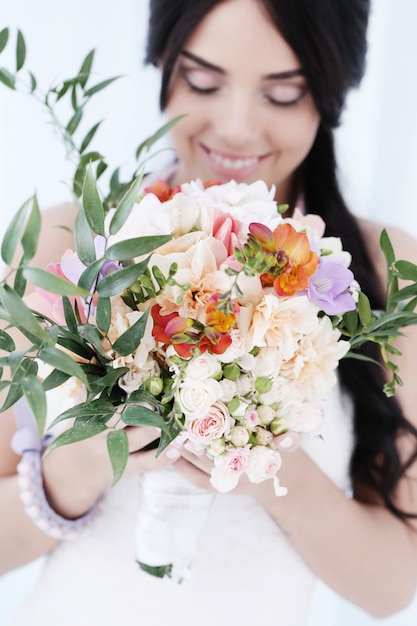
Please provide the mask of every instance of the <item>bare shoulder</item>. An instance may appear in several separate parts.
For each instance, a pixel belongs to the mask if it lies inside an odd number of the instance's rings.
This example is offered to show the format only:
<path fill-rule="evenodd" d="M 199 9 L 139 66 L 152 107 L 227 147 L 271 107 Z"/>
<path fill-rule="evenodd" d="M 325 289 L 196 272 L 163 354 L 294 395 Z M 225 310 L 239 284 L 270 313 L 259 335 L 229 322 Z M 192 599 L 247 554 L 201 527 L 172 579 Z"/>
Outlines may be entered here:
<path fill-rule="evenodd" d="M 371 259 L 375 265 L 376 270 L 382 281 L 385 283 L 386 275 L 386 264 L 384 256 L 380 246 L 380 238 L 382 230 L 385 228 L 389 236 L 395 252 L 396 258 L 410 261 L 417 264 L 417 239 L 409 233 L 402 229 L 395 226 L 387 226 L 368 220 L 357 218 L 358 224 L 366 242 Z"/>
<path fill-rule="evenodd" d="M 73 233 L 74 223 L 78 208 L 75 204 L 69 203 L 54 206 L 42 211 L 42 227 L 37 252 L 31 264 L 42 267 L 51 262 L 58 262 L 67 248 L 73 248 Z"/>

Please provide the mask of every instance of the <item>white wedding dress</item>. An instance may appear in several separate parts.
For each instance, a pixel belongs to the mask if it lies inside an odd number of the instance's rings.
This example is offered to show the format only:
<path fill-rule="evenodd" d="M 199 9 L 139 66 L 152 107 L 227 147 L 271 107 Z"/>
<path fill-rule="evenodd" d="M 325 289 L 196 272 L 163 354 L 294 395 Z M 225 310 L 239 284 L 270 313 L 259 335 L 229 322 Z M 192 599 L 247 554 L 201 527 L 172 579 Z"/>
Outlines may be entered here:
<path fill-rule="evenodd" d="M 167 624 L 174 626 L 210 626 L 227 623 L 231 620 L 241 626 L 303 626 L 307 624 L 315 577 L 292 546 L 285 535 L 264 510 L 249 497 L 216 494 L 195 555 L 190 577 L 179 584 L 171 579 L 157 579 L 141 571 L 135 561 L 135 523 L 139 494 L 138 478 L 129 478 L 120 482 L 108 495 L 103 513 L 92 528 L 75 540 L 62 543 L 48 558 L 38 584 L 12 622 L 12 626 L 157 626 Z M 348 468 L 352 447 L 352 412 L 350 400 L 336 387 L 324 403 L 326 415 L 321 439 L 306 439 L 303 446 L 327 475 L 343 490 L 349 489 Z"/>

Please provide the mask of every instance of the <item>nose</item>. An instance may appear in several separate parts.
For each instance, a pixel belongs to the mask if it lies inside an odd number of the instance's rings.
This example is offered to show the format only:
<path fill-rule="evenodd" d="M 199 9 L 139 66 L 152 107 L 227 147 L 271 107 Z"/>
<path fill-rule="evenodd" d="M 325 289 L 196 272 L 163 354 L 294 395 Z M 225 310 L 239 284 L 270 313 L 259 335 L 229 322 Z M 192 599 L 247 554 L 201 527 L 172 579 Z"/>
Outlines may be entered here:
<path fill-rule="evenodd" d="M 261 131 L 261 120 L 260 113 L 248 93 L 235 92 L 230 94 L 219 102 L 214 123 L 217 136 L 227 145 L 232 148 L 239 149 L 246 147 L 255 142 L 259 138 Z"/>

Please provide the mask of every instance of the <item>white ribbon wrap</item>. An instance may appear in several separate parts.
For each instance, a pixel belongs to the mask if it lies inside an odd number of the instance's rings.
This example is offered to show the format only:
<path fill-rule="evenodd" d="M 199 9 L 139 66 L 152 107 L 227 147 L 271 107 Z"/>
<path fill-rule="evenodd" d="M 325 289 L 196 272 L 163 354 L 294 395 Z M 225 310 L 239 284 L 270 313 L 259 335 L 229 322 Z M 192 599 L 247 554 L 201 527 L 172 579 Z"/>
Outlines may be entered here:
<path fill-rule="evenodd" d="M 214 496 L 212 492 L 196 487 L 170 466 L 158 470 L 145 473 L 140 476 L 141 492 L 135 532 L 136 557 L 139 562 L 152 567 L 156 567 L 172 565 L 171 577 L 178 582 L 190 576 L 190 567 L 197 550 L 199 538 L 207 518 Z"/>

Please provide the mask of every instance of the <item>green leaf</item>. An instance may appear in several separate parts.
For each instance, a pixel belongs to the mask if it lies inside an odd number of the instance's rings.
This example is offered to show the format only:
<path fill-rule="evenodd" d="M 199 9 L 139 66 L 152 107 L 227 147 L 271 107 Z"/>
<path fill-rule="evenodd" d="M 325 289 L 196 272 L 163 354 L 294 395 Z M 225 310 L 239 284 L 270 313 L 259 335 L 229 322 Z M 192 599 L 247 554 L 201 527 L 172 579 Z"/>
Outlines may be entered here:
<path fill-rule="evenodd" d="M 93 48 L 87 55 L 83 61 L 78 75 L 78 82 L 83 89 L 87 82 L 90 75 L 94 59 L 95 51 Z"/>
<path fill-rule="evenodd" d="M 68 336 L 62 337 L 58 337 L 57 343 L 73 353 L 88 361 L 90 361 L 95 355 L 90 346 L 87 345 L 81 341 L 76 337 L 72 337 Z"/>
<path fill-rule="evenodd" d="M 29 76 L 31 85 L 30 88 L 30 92 L 31 94 L 35 91 L 37 86 L 37 82 L 36 78 L 33 74 L 33 73 L 29 71 Z"/>
<path fill-rule="evenodd" d="M 6 265 L 11 265 L 23 230 L 26 222 L 27 216 L 30 210 L 33 198 L 29 198 L 19 209 L 11 221 L 4 236 L 1 248 L 1 257 Z"/>
<path fill-rule="evenodd" d="M 395 264 L 398 271 L 398 278 L 405 280 L 410 280 L 417 283 L 417 265 L 411 262 L 404 260 L 398 260 Z"/>
<path fill-rule="evenodd" d="M 80 147 L 80 153 L 83 153 L 84 151 L 88 146 L 91 142 L 95 135 L 98 129 L 102 122 L 103 121 L 100 121 L 94 125 L 86 135 L 83 140 Z"/>
<path fill-rule="evenodd" d="M 159 236 L 146 236 L 128 239 L 114 244 L 107 249 L 106 253 L 106 257 L 112 260 L 117 260 L 122 261 L 141 256 L 158 248 L 172 239 L 172 235 L 163 235 Z"/>
<path fill-rule="evenodd" d="M 5 350 L 3 351 L 11 352 L 15 350 L 16 348 L 15 343 L 11 336 L 6 332 L 5 331 L 0 329 L 0 350 Z"/>
<path fill-rule="evenodd" d="M 45 391 L 45 392 L 60 386 L 70 378 L 69 374 L 60 371 L 60 370 L 55 369 L 43 380 L 42 385 Z"/>
<path fill-rule="evenodd" d="M 83 208 L 88 223 L 91 229 L 96 233 L 103 236 L 105 235 L 104 222 L 104 212 L 103 207 L 97 188 L 92 166 L 90 164 L 84 181 L 82 197 L 83 195 Z"/>
<path fill-rule="evenodd" d="M 80 162 L 78 165 L 73 178 L 73 190 L 75 194 L 78 198 L 82 196 L 82 188 L 86 173 L 86 167 Z"/>
<path fill-rule="evenodd" d="M 26 261 L 32 260 L 36 252 L 41 228 L 41 215 L 36 196 L 33 196 L 32 205 L 27 222 L 21 241 L 24 252 L 24 257 Z"/>
<path fill-rule="evenodd" d="M 89 422 L 76 425 L 64 432 L 54 439 L 47 449 L 44 456 L 48 454 L 53 450 L 63 445 L 74 443 L 90 438 L 99 434 L 107 429 L 107 425 L 97 422 Z"/>
<path fill-rule="evenodd" d="M 381 249 L 384 254 L 388 267 L 391 268 L 395 261 L 395 253 L 393 247 L 386 229 L 382 229 L 380 237 L 380 245 Z"/>
<path fill-rule="evenodd" d="M 141 562 L 137 560 L 139 567 L 146 573 L 157 578 L 162 578 L 166 577 L 171 578 L 172 574 L 173 565 L 171 564 L 156 566 L 152 566 Z"/>
<path fill-rule="evenodd" d="M 129 447 L 128 438 L 124 429 L 117 430 L 111 430 L 107 436 L 107 447 L 113 471 L 113 477 L 112 486 L 114 486 L 122 476 L 126 466 L 129 455 Z"/>
<path fill-rule="evenodd" d="M 121 367 L 117 368 L 112 368 L 103 376 L 102 376 L 94 383 L 97 388 L 104 388 L 106 387 L 111 388 L 116 384 L 120 377 L 127 373 L 130 369 L 127 367 Z"/>
<path fill-rule="evenodd" d="M 93 236 L 83 210 L 80 210 L 76 217 L 74 227 L 74 241 L 77 254 L 81 261 L 87 266 L 91 264 L 96 260 L 96 256 Z"/>
<path fill-rule="evenodd" d="M 52 346 L 48 346 L 40 351 L 39 358 L 56 369 L 57 369 L 71 376 L 74 376 L 81 380 L 86 386 L 88 389 L 88 381 L 81 366 L 66 353 Z"/>
<path fill-rule="evenodd" d="M 21 380 L 22 389 L 26 399 L 35 417 L 39 435 L 41 436 L 45 429 L 47 409 L 45 390 L 41 383 L 36 376 L 26 376 Z"/>
<path fill-rule="evenodd" d="M 123 268 L 104 277 L 97 285 L 97 290 L 100 296 L 107 297 L 120 294 L 127 288 L 131 286 L 144 272 L 149 262 L 149 257 L 143 261 L 143 262 Z"/>
<path fill-rule="evenodd" d="M 81 107 L 75 110 L 75 112 L 68 123 L 65 130 L 69 135 L 73 135 L 81 121 L 83 113 L 83 109 Z"/>
<path fill-rule="evenodd" d="M 100 399 L 76 405 L 58 415 L 52 423 L 51 428 L 57 424 L 68 419 L 82 418 L 82 419 L 87 421 L 92 418 L 113 416 L 115 412 L 115 408 L 110 402 Z"/>
<path fill-rule="evenodd" d="M 50 344 L 51 340 L 49 336 L 41 326 L 32 312 L 24 303 L 20 297 L 8 286 L 6 285 L 0 287 L 0 300 L 2 305 L 6 310 L 13 321 L 13 325 L 20 329 L 24 334 L 28 334 L 46 344 Z"/>
<path fill-rule="evenodd" d="M 0 53 L 3 51 L 7 44 L 9 37 L 9 29 L 7 28 L 5 28 L 0 31 Z"/>
<path fill-rule="evenodd" d="M 16 81 L 15 76 L 12 75 L 7 69 L 3 67 L 4 68 L 0 68 L 0 82 L 1 82 L 11 89 L 15 90 L 15 83 Z"/>
<path fill-rule="evenodd" d="M 358 310 L 359 318 L 363 326 L 367 326 L 371 320 L 372 316 L 371 308 L 369 300 L 367 296 L 360 290 L 358 293 Z"/>
<path fill-rule="evenodd" d="M 83 288 L 90 292 L 94 285 L 96 281 L 100 271 L 106 260 L 104 257 L 99 259 L 88 265 L 79 278 L 78 285 Z"/>
<path fill-rule="evenodd" d="M 105 80 L 91 87 L 87 90 L 84 93 L 85 97 L 90 97 L 96 93 L 102 90 L 115 81 L 122 77 L 123 76 L 119 75 Z"/>
<path fill-rule="evenodd" d="M 27 282 L 23 275 L 23 268 L 26 266 L 22 264 L 25 263 L 25 258 L 23 257 L 16 272 L 13 285 L 13 288 L 17 295 L 23 297 L 27 286 Z"/>
<path fill-rule="evenodd" d="M 67 296 L 63 296 L 62 299 L 64 314 L 66 323 L 69 330 L 74 334 L 78 333 L 77 325 L 77 321 L 72 307 L 70 301 Z"/>
<path fill-rule="evenodd" d="M 86 298 L 90 298 L 90 293 L 86 290 L 74 284 L 63 278 L 43 269 L 29 266 L 23 269 L 23 274 L 30 283 L 49 292 L 62 295 Z"/>
<path fill-rule="evenodd" d="M 121 200 L 110 222 L 109 231 L 110 235 L 116 234 L 124 224 L 132 209 L 137 199 L 143 179 L 143 174 L 140 174 L 134 181 Z M 118 178 L 118 170 L 116 170 L 113 175 L 114 177 L 117 171 L 117 180 Z"/>
<path fill-rule="evenodd" d="M 121 356 L 126 356 L 134 352 L 142 340 L 145 330 L 149 314 L 149 309 L 147 309 L 137 321 L 116 340 L 113 345 L 113 350 Z"/>
<path fill-rule="evenodd" d="M 23 66 L 25 61 L 26 55 L 26 47 L 24 38 L 22 33 L 19 29 L 17 33 L 16 56 L 16 71 L 18 72 Z"/>
<path fill-rule="evenodd" d="M 128 404 L 121 414 L 122 422 L 129 426 L 151 426 L 156 427 L 167 433 L 169 436 L 170 432 L 168 425 L 158 413 L 140 405 Z"/>
<path fill-rule="evenodd" d="M 355 311 L 351 311 L 346 313 L 343 315 L 343 320 L 345 323 L 349 335 L 353 335 L 355 332 L 357 328 L 358 324 L 358 313 Z"/>
<path fill-rule="evenodd" d="M 157 141 L 163 136 L 168 133 L 171 128 L 180 120 L 187 115 L 181 115 L 176 117 L 169 121 L 157 130 L 154 134 L 149 137 L 139 145 L 136 151 L 136 158 L 138 159 L 143 149 L 147 149 L 151 148 L 153 144 Z"/>
<path fill-rule="evenodd" d="M 99 296 L 97 305 L 96 318 L 98 328 L 105 333 L 107 333 L 110 327 L 111 319 L 111 303 L 110 298 Z"/>
<path fill-rule="evenodd" d="M 23 392 L 22 387 L 20 383 L 12 383 L 9 388 L 6 398 L 3 404 L 0 409 L 0 413 L 1 412 L 5 411 L 10 408 L 23 396 Z"/>

